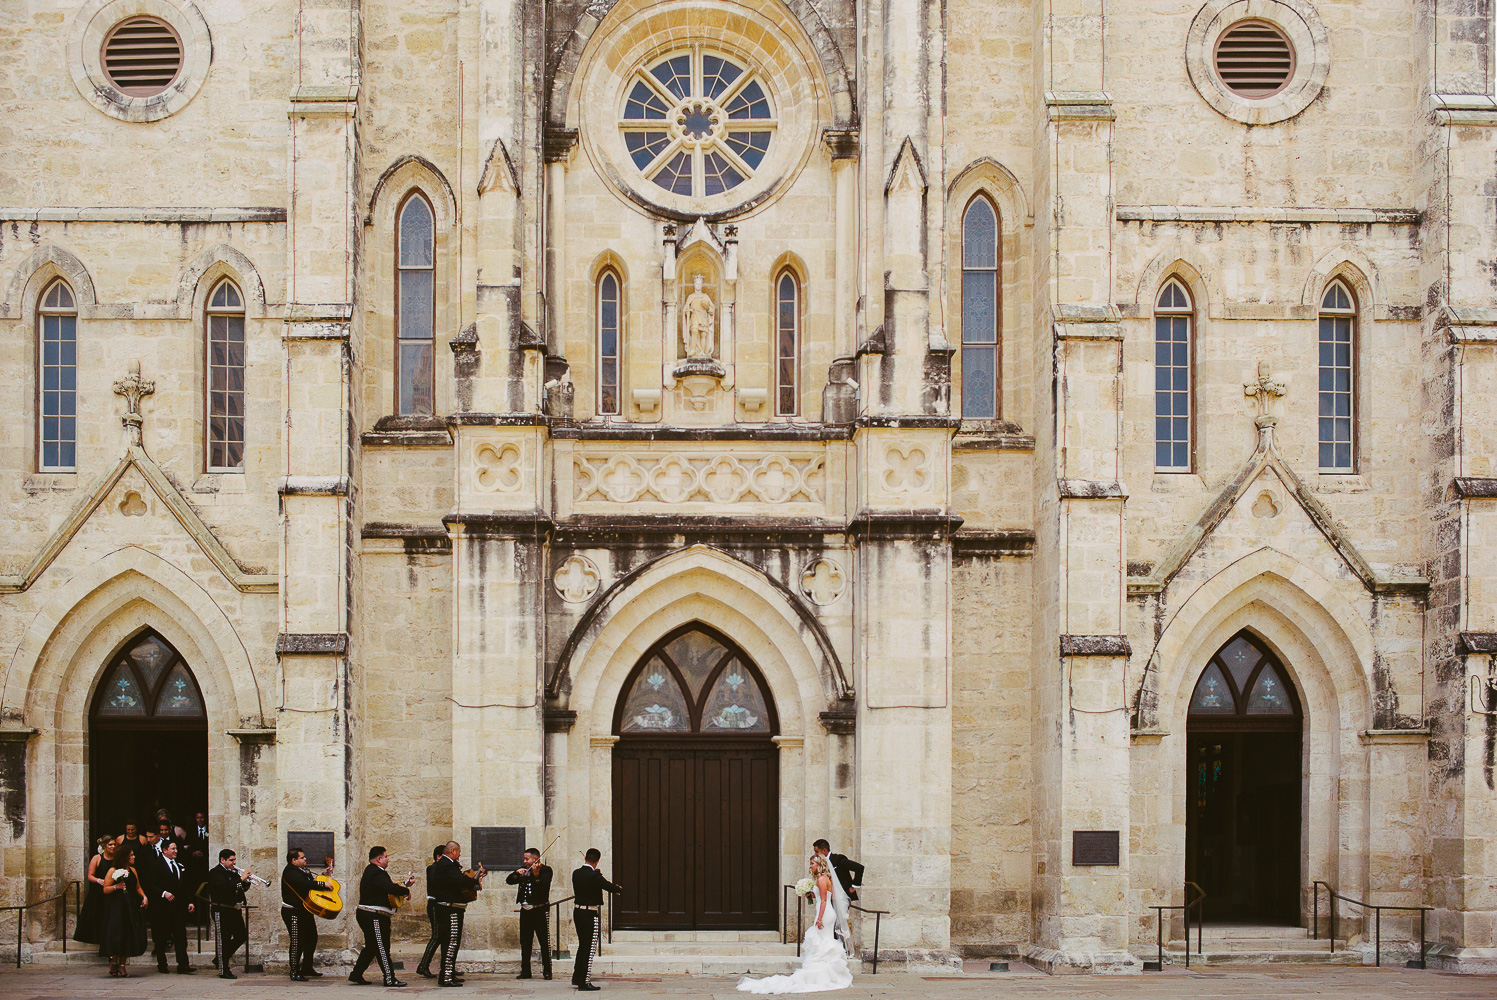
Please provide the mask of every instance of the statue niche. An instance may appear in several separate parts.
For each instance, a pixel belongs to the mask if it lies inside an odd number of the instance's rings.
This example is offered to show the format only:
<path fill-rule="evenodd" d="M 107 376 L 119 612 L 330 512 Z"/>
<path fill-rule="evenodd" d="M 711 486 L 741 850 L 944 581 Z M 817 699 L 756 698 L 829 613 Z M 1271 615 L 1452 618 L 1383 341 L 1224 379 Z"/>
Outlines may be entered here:
<path fill-rule="evenodd" d="M 698 272 L 692 278 L 692 290 L 687 294 L 682 308 L 683 342 L 687 360 L 711 359 L 715 353 L 717 308 L 710 295 L 703 289 L 704 275 Z"/>
<path fill-rule="evenodd" d="M 678 363 L 673 373 L 677 379 L 692 380 L 687 389 L 694 409 L 701 409 L 705 401 L 705 393 L 717 387 L 717 381 L 725 377 L 726 371 L 720 360 L 721 290 L 714 270 L 702 255 L 696 255 L 696 259 L 687 259 L 681 273 L 691 277 L 683 283 L 677 314 L 679 318 L 679 346 Z"/>

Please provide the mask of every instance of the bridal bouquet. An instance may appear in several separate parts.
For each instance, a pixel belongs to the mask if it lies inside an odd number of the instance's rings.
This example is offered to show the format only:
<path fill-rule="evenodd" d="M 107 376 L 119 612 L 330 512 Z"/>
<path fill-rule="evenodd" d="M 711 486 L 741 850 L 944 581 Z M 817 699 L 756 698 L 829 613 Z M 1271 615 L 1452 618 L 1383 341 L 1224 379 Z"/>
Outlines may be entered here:
<path fill-rule="evenodd" d="M 813 879 L 807 877 L 801 879 L 795 884 L 794 889 L 797 895 L 803 897 L 809 897 L 814 893 L 815 883 Z"/>

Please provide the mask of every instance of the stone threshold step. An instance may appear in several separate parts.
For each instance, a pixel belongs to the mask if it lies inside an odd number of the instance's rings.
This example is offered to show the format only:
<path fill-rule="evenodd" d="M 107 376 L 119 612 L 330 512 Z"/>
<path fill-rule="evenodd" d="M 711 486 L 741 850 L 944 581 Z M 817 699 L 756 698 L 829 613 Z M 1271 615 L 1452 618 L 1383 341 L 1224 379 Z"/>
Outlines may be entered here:
<path fill-rule="evenodd" d="M 715 943 L 744 942 L 778 944 L 782 942 L 779 931 L 662 930 L 658 931 L 628 930 L 615 930 L 611 937 L 611 943 L 684 943 L 688 942 Z"/>
<path fill-rule="evenodd" d="M 780 944 L 776 942 L 706 942 L 698 941 L 676 942 L 644 942 L 616 940 L 613 944 L 604 946 L 604 954 L 615 956 L 669 956 L 700 955 L 795 956 L 796 946 L 792 944 Z"/>

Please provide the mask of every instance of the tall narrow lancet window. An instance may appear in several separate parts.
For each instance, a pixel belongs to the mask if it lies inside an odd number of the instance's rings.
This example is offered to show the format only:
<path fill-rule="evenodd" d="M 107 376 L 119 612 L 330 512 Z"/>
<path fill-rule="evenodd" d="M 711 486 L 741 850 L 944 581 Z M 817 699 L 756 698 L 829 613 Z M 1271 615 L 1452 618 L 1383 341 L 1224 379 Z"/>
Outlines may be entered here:
<path fill-rule="evenodd" d="M 800 289 L 794 274 L 787 270 L 782 272 L 776 283 L 776 413 L 780 415 L 792 415 L 798 412 L 800 324 Z"/>
<path fill-rule="evenodd" d="M 620 327 L 621 299 L 619 279 L 613 271 L 605 271 L 599 280 L 597 291 L 598 396 L 598 414 L 603 415 L 617 415 L 620 411 Z"/>
<path fill-rule="evenodd" d="M 433 414 L 434 318 L 435 297 L 434 218 L 430 204 L 420 193 L 412 193 L 401 207 L 398 217 L 398 236 L 396 306 L 397 326 L 396 405 L 398 414 Z"/>
<path fill-rule="evenodd" d="M 1329 285 L 1323 296 L 1319 327 L 1319 465 L 1323 472 L 1352 472 L 1355 465 L 1355 301 L 1349 289 L 1339 280 Z"/>
<path fill-rule="evenodd" d="M 39 471 L 73 472 L 76 468 L 76 338 L 77 316 L 75 300 L 70 288 L 60 279 L 49 286 L 43 294 L 37 318 L 38 360 L 37 434 Z"/>
<path fill-rule="evenodd" d="M 208 361 L 207 365 L 206 402 L 208 422 L 208 471 L 222 472 L 243 471 L 245 444 L 245 320 L 242 296 L 232 281 L 225 279 L 218 283 L 210 295 L 206 317 Z"/>
<path fill-rule="evenodd" d="M 1000 304 L 999 272 L 1000 266 L 998 215 L 993 203 L 978 195 L 968 206 L 962 224 L 961 338 L 962 342 L 962 417 L 969 419 L 995 419 L 999 411 L 999 361 L 998 356 Z"/>
<path fill-rule="evenodd" d="M 1189 294 L 1179 281 L 1172 279 L 1163 286 L 1156 303 L 1155 334 L 1155 428 L 1156 470 L 1163 472 L 1191 472 L 1193 457 L 1193 393 L 1192 389 L 1193 313 Z"/>

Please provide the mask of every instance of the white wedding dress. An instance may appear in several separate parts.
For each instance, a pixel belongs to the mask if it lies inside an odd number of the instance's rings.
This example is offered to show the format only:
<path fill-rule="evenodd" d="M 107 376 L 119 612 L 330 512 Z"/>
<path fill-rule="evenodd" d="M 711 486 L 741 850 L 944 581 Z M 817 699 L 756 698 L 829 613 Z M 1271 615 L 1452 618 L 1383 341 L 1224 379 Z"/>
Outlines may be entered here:
<path fill-rule="evenodd" d="M 849 902 L 837 878 L 830 878 L 833 888 L 832 899 L 828 900 L 821 929 L 816 926 L 815 915 L 821 911 L 821 899 L 814 900 L 810 915 L 811 924 L 805 932 L 801 950 L 801 968 L 788 975 L 779 975 L 758 979 L 742 977 L 737 986 L 737 990 L 758 994 L 810 993 L 843 989 L 852 985 L 852 978 L 843 941 L 849 939 L 847 919 Z"/>

